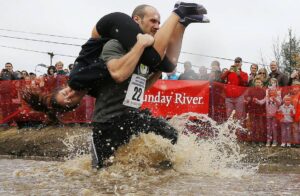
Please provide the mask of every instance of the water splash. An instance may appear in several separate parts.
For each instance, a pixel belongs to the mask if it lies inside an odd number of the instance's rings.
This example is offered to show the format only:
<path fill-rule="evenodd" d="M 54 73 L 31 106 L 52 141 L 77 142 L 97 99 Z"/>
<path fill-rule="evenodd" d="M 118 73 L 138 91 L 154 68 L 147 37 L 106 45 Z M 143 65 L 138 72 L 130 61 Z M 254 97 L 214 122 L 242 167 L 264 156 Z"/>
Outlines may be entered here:
<path fill-rule="evenodd" d="M 67 160 L 72 160 L 72 159 L 80 157 L 89 153 L 91 146 L 91 141 L 92 137 L 90 133 L 85 131 L 86 130 L 82 129 L 78 132 L 74 133 L 70 135 L 67 133 L 66 137 L 62 140 L 62 143 L 66 146 L 66 150 L 68 155 L 63 159 Z"/>
<path fill-rule="evenodd" d="M 242 162 L 244 155 L 240 151 L 235 132 L 241 128 L 237 122 L 231 118 L 222 125 L 218 125 L 211 119 L 204 115 L 189 113 L 174 117 L 168 122 L 178 130 L 179 134 L 178 144 L 173 145 L 166 139 L 151 133 L 133 137 L 129 143 L 121 147 L 116 151 L 115 156 L 112 160 L 112 165 L 97 171 L 91 168 L 91 157 L 87 149 L 91 139 L 91 132 L 78 130 L 69 136 L 63 141 L 70 155 L 66 157 L 65 162 L 29 162 L 24 170 L 20 168 L 11 172 L 12 182 L 18 182 L 13 186 L 25 193 L 38 195 L 47 193 L 62 194 L 70 193 L 82 195 L 96 195 L 100 193 L 105 194 L 120 195 L 131 194 L 135 195 L 164 194 L 171 194 L 181 190 L 180 186 L 186 188 L 193 184 L 196 188 L 189 190 L 193 193 L 198 193 L 201 188 L 198 188 L 207 181 L 212 184 L 216 182 L 222 181 L 226 178 L 232 181 L 238 180 L 251 179 L 255 177 L 254 173 L 257 169 Z M 159 163 L 169 160 L 173 163 L 171 168 L 163 168 Z M 28 192 L 26 187 L 29 181 L 33 185 Z M 7 191 L 11 185 L 9 180 L 5 185 Z"/>
<path fill-rule="evenodd" d="M 122 146 L 116 151 L 115 156 L 109 160 L 112 165 L 104 170 L 110 173 L 114 173 L 117 176 L 123 175 L 122 173 L 130 173 L 135 176 L 135 172 L 145 172 L 149 174 L 157 174 L 157 169 L 162 161 L 172 161 L 173 169 L 177 172 L 186 174 L 216 176 L 225 177 L 241 177 L 247 175 L 251 175 L 256 172 L 257 168 L 241 162 L 245 156 L 240 151 L 235 132 L 243 130 L 239 123 L 231 117 L 225 124 L 218 125 L 206 115 L 194 113 L 188 113 L 173 117 L 169 123 L 179 131 L 179 138 L 176 145 L 172 145 L 169 140 L 163 138 L 152 133 L 146 134 L 141 134 L 132 138 L 129 144 Z M 63 141 L 67 148 L 70 155 L 65 159 L 67 160 L 64 164 L 65 173 L 68 175 L 78 174 L 89 175 L 91 171 L 90 166 L 91 159 L 86 150 L 78 147 L 85 140 L 90 144 L 91 134 L 86 135 L 79 134 L 69 136 Z"/>
<path fill-rule="evenodd" d="M 175 116 L 170 120 L 170 124 L 176 128 L 181 134 L 179 138 L 178 143 L 175 147 L 174 168 L 179 172 L 190 174 L 194 174 L 225 177 L 239 177 L 253 174 L 258 168 L 243 163 L 242 160 L 246 155 L 244 155 L 240 152 L 240 148 L 237 140 L 236 131 L 242 131 L 244 130 L 237 121 L 235 121 L 232 117 L 226 122 L 224 124 L 218 125 L 206 115 L 194 113 L 187 113 L 179 116 Z"/>

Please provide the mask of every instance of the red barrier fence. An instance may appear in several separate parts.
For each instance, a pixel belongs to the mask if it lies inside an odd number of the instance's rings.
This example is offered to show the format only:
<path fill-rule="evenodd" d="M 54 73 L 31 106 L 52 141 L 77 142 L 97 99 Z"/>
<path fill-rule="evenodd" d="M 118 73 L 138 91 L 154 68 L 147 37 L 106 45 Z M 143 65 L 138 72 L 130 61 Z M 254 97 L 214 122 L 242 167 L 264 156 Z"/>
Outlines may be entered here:
<path fill-rule="evenodd" d="M 300 143 L 300 86 L 288 87 L 272 90 L 264 88 L 244 87 L 238 87 L 217 83 L 210 83 L 207 81 L 182 81 L 160 80 L 150 89 L 145 93 L 143 108 L 149 108 L 155 116 L 161 116 L 167 118 L 187 112 L 191 112 L 207 114 L 212 118 L 219 123 L 226 121 L 232 109 L 236 110 L 236 116 L 248 132 L 238 136 L 241 139 L 247 141 L 254 141 L 265 142 L 267 139 L 280 141 L 287 138 L 292 143 Z M 41 91 L 49 92 L 58 87 L 66 84 L 67 78 L 62 76 L 39 79 L 32 81 L 19 80 L 7 81 L 0 81 L 0 124 L 15 122 L 19 123 L 26 122 L 44 122 L 47 118 L 45 114 L 31 110 L 22 100 L 20 96 L 20 89 L 31 88 L 35 88 Z M 94 98 L 86 96 L 75 111 L 63 114 L 58 118 L 64 123 L 83 123 L 90 122 L 94 106 Z M 280 96 L 280 103 L 276 104 L 277 110 L 284 105 L 283 96 L 290 94 L 292 104 L 295 110 L 295 114 L 290 114 L 292 122 L 286 124 L 284 114 L 277 111 L 275 115 L 270 115 L 269 106 L 275 103 L 274 96 Z M 276 129 L 276 133 L 269 132 L 271 128 Z M 262 103 L 265 98 L 273 100 Z M 279 126 L 270 128 L 270 124 Z M 290 127 L 291 130 L 285 129 Z"/>
<path fill-rule="evenodd" d="M 152 112 L 154 116 L 162 116 L 167 118 L 184 113 L 191 112 L 206 114 L 208 114 L 209 110 L 209 81 L 186 81 L 164 80 L 158 80 L 152 88 L 147 91 L 144 97 L 144 102 L 141 108 L 149 108 Z"/>

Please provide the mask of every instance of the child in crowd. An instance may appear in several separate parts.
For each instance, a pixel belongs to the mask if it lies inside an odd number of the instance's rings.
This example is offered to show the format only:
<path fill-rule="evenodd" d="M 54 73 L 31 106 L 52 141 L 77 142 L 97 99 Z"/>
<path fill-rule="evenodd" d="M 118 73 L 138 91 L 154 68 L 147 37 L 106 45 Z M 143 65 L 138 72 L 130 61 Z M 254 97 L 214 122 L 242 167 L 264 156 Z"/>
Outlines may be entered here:
<path fill-rule="evenodd" d="M 277 141 L 278 133 L 277 128 L 277 124 L 276 113 L 282 101 L 281 96 L 281 92 L 278 88 L 278 82 L 276 78 L 271 78 L 269 82 L 269 86 L 266 90 L 266 95 L 263 99 L 259 100 L 258 99 L 254 99 L 255 102 L 261 105 L 266 104 L 266 114 L 267 120 L 266 118 L 267 126 L 267 141 L 266 145 L 268 148 L 271 144 L 271 141 L 273 147 L 277 146 L 278 142 Z"/>
<path fill-rule="evenodd" d="M 254 85 L 254 87 L 249 87 L 248 94 L 247 94 L 245 102 L 247 103 L 247 112 L 248 112 L 251 124 L 250 126 L 251 134 L 251 138 L 252 142 L 260 142 L 261 145 L 262 143 L 264 138 L 264 134 L 263 130 L 265 130 L 265 124 L 264 126 L 266 109 L 257 103 L 256 100 L 265 98 L 265 91 L 263 88 L 263 82 L 261 77 L 255 77 L 253 81 Z"/>
<path fill-rule="evenodd" d="M 300 85 L 295 85 L 290 87 L 292 88 L 291 94 L 292 104 L 294 105 L 295 109 L 295 114 L 293 126 L 292 133 L 292 139 L 293 143 L 298 144 L 300 144 Z"/>
<path fill-rule="evenodd" d="M 291 147 L 291 138 L 292 124 L 294 120 L 293 118 L 295 114 L 295 109 L 293 105 L 291 103 L 292 101 L 290 95 L 286 95 L 283 99 L 284 104 L 279 107 L 278 112 L 283 115 L 280 121 L 281 127 L 281 147 Z"/>

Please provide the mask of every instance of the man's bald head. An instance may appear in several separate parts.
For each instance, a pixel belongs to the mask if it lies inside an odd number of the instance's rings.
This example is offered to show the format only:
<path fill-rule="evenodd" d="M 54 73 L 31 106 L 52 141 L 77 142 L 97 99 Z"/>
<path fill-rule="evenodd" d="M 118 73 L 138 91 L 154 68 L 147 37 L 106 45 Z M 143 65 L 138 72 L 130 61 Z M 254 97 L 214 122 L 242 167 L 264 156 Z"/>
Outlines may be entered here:
<path fill-rule="evenodd" d="M 144 18 L 146 10 L 146 8 L 150 8 L 155 9 L 154 7 L 146 4 L 142 4 L 142 5 L 137 6 L 132 13 L 132 18 L 134 18 L 134 16 L 138 16 L 142 18 Z"/>
<path fill-rule="evenodd" d="M 142 31 L 151 35 L 154 36 L 158 29 L 159 29 L 160 21 L 160 15 L 156 8 L 155 8 L 152 6 L 144 4 L 143 4 L 136 7 L 133 12 L 132 15 L 133 20 L 138 23 Z"/>

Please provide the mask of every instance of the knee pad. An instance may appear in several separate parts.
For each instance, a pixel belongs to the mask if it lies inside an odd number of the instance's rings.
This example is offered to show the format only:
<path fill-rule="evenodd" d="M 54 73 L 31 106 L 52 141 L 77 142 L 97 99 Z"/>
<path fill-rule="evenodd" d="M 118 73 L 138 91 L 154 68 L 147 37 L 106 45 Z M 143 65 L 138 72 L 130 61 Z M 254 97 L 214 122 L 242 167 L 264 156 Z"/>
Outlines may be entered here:
<path fill-rule="evenodd" d="M 164 58 L 157 67 L 157 70 L 160 71 L 170 73 L 168 72 L 173 72 L 176 67 L 176 65 L 175 65 L 165 56 Z"/>
<path fill-rule="evenodd" d="M 158 52 L 152 47 L 149 47 L 145 49 L 141 57 L 141 63 L 142 63 L 148 66 L 153 69 L 156 69 L 157 67 L 161 62 L 161 58 Z"/>

